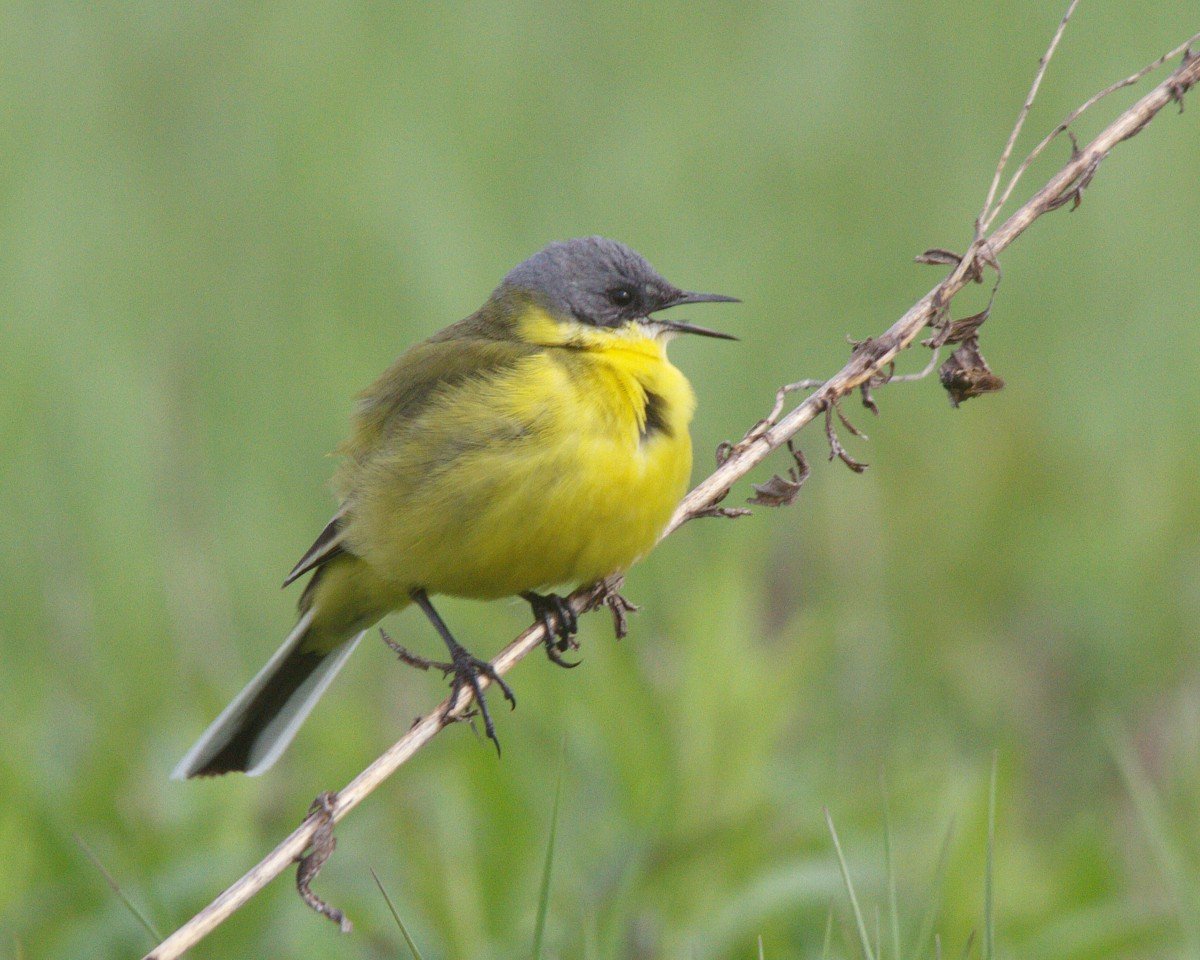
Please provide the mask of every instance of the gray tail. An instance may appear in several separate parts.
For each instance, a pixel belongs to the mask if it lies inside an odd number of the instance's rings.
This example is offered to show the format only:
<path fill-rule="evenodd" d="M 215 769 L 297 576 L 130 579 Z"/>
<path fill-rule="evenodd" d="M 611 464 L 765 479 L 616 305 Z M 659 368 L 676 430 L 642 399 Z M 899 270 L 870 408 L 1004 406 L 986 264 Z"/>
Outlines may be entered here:
<path fill-rule="evenodd" d="M 295 736 L 300 726 L 362 638 L 360 633 L 328 651 L 301 649 L 315 612 L 309 609 L 270 660 L 212 723 L 172 772 L 173 780 L 241 771 L 251 775 L 259 774 L 271 767 Z"/>

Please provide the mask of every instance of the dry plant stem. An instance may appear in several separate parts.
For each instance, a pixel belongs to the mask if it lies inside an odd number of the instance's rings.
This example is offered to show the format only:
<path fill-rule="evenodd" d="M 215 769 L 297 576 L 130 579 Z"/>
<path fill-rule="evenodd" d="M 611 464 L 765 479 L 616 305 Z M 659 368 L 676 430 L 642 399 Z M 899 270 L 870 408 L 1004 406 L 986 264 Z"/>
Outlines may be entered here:
<path fill-rule="evenodd" d="M 1089 97 L 1086 101 L 1066 116 L 1062 122 L 1043 138 L 1017 168 L 996 205 L 995 211 L 1002 209 L 1009 199 L 1022 176 L 1029 167 L 1054 140 L 1068 130 L 1070 126 L 1085 112 L 1101 100 L 1118 90 L 1134 85 L 1150 73 L 1159 68 L 1169 61 L 1183 56 L 1185 52 L 1200 44 L 1200 32 L 1138 71 Z"/>
<path fill-rule="evenodd" d="M 1060 205 L 1061 198 L 1071 192 L 1078 181 L 1095 168 L 1116 145 L 1138 133 L 1159 112 L 1200 80 L 1200 56 L 1192 56 L 1166 79 L 1128 109 L 1077 154 L 1028 201 L 988 237 L 977 240 L 952 273 L 912 307 L 882 335 L 864 343 L 836 375 L 777 422 L 751 432 L 744 441 L 734 446 L 725 462 L 690 493 L 680 505 L 666 533 L 670 533 L 706 505 L 723 495 L 737 480 L 824 411 L 827 403 L 849 394 L 895 359 L 969 282 L 976 255 L 985 248 L 993 258 L 1014 242 L 1037 218 Z"/>
<path fill-rule="evenodd" d="M 985 249 L 993 258 L 1014 242 L 1036 219 L 1054 208 L 1115 146 L 1139 132 L 1158 113 L 1200 80 L 1200 56 L 1192 57 L 1100 133 L 990 236 L 976 240 L 953 272 L 929 292 L 883 334 L 860 345 L 838 373 L 777 422 L 760 424 L 730 450 L 724 462 L 684 498 L 663 534 L 664 538 L 690 519 L 706 514 L 726 496 L 732 486 L 830 406 L 876 375 L 916 339 L 924 327 L 943 313 L 950 300 L 969 282 L 977 259 Z M 148 955 L 144 960 L 174 960 L 230 916 L 275 877 L 296 863 L 309 847 L 326 816 L 336 824 L 471 704 L 470 693 L 461 690 L 454 703 L 443 703 L 421 718 L 403 737 L 329 800 L 328 811 L 311 815 L 260 862 Z M 503 675 L 527 655 L 539 649 L 545 641 L 545 630 L 539 623 L 519 635 L 492 661 L 497 674 Z M 577 615 L 604 604 L 610 590 L 603 583 L 576 590 L 567 600 Z"/>
<path fill-rule="evenodd" d="M 888 379 L 887 383 L 895 383 L 916 382 L 925 379 L 938 368 L 941 358 L 941 347 L 934 347 L 931 352 L 931 357 L 926 367 L 918 372 L 901 375 L 893 375 Z"/>
<path fill-rule="evenodd" d="M 1068 23 L 1074 12 L 1079 0 L 1071 0 L 1057 28 L 1045 53 L 1039 61 L 1039 66 L 1027 96 L 1000 157 L 979 220 L 979 231 L 983 232 L 987 230 L 1003 205 L 1003 200 L 993 208 L 993 203 L 1005 168 L 1036 97 L 1050 61 L 1055 52 Z"/>

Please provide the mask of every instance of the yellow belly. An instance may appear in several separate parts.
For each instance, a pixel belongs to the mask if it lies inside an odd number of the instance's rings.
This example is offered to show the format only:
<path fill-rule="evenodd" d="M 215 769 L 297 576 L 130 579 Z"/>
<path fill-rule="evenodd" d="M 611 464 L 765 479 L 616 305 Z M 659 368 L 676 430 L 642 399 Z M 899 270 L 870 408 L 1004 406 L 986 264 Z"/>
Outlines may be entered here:
<path fill-rule="evenodd" d="M 486 600 L 558 584 L 588 582 L 626 569 L 653 546 L 685 490 L 692 462 L 688 428 L 694 404 L 691 388 L 653 339 L 614 339 L 604 349 L 538 352 L 498 379 L 467 384 L 423 412 L 385 456 L 372 463 L 358 480 L 346 545 L 369 565 L 393 598 L 388 606 L 402 606 L 412 588 Z"/>

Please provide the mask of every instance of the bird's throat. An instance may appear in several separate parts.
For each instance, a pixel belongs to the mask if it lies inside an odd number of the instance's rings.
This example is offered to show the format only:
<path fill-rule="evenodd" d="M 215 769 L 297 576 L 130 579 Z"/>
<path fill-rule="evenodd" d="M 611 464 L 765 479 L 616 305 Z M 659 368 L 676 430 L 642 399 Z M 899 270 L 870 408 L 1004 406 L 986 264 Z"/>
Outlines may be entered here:
<path fill-rule="evenodd" d="M 669 333 L 653 324 L 630 322 L 618 327 L 602 327 L 582 322 L 572 317 L 557 316 L 540 307 L 529 305 L 514 320 L 513 331 L 517 339 L 540 346 L 561 347 L 600 352 L 617 351 L 629 351 L 665 360 L 664 346 L 670 338 Z"/>

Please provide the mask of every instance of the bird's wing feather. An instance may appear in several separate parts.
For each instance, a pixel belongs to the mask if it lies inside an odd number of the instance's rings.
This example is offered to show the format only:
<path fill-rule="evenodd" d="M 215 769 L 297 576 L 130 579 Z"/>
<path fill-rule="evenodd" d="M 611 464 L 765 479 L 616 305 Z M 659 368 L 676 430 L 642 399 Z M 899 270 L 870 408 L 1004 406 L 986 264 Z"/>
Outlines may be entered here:
<path fill-rule="evenodd" d="M 285 586 L 344 552 L 345 531 L 348 524 L 355 481 L 361 467 L 385 448 L 387 435 L 399 425 L 416 417 L 433 398 L 471 379 L 489 376 L 512 365 L 536 349 L 529 345 L 509 340 L 498 340 L 474 335 L 475 317 L 449 328 L 405 352 L 374 384 L 361 394 L 353 419 L 351 434 L 338 450 L 346 458 L 339 472 L 337 485 L 343 497 L 343 505 L 286 577 Z"/>
<path fill-rule="evenodd" d="M 338 449 L 345 458 L 335 483 L 343 499 L 352 502 L 355 483 L 362 467 L 387 450 L 389 437 L 417 417 L 434 400 L 473 380 L 488 378 L 509 368 L 539 349 L 534 345 L 512 340 L 499 340 L 470 335 L 452 336 L 459 324 L 413 347 L 399 358 L 374 384 L 361 394 L 349 437 Z"/>
<path fill-rule="evenodd" d="M 343 505 L 292 569 L 283 582 L 285 588 L 304 574 L 328 561 L 342 552 L 343 522 L 347 508 Z"/>

